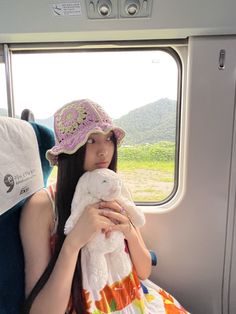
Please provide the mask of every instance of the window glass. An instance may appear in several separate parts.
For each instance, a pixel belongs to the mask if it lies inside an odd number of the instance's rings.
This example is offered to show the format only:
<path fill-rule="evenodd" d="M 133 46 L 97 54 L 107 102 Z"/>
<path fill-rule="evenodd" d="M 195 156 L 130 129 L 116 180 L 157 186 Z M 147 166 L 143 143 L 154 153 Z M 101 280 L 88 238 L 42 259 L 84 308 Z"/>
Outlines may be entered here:
<path fill-rule="evenodd" d="M 142 202 L 160 202 L 166 199 L 172 193 L 177 179 L 175 175 L 176 161 L 176 126 L 178 86 L 178 65 L 174 57 L 164 50 L 156 50 L 89 51 L 85 52 L 29 53 L 25 54 L 17 52 L 12 55 L 15 114 L 20 115 L 23 109 L 28 108 L 34 113 L 37 122 L 53 127 L 53 113 L 60 107 L 66 103 L 76 99 L 89 98 L 102 105 L 109 115 L 114 119 L 116 124 L 124 128 L 128 135 L 119 150 L 118 172 L 123 176 L 130 189 L 135 200 Z"/>
<path fill-rule="evenodd" d="M 5 67 L 6 66 L 2 63 L 0 63 L 0 116 L 8 116 L 7 103 L 7 99 L 6 84 Z"/>

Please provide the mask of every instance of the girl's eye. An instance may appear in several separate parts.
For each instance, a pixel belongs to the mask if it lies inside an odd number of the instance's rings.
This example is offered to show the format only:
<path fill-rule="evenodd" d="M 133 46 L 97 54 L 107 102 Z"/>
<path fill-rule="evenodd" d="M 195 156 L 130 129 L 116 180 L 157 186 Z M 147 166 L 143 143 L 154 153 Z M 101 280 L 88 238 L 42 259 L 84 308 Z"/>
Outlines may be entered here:
<path fill-rule="evenodd" d="M 110 137 L 107 137 L 107 141 L 112 141 L 112 136 L 108 136 Z"/>
<path fill-rule="evenodd" d="M 90 137 L 87 141 L 88 144 L 91 144 L 95 142 L 95 140 L 91 138 Z"/>

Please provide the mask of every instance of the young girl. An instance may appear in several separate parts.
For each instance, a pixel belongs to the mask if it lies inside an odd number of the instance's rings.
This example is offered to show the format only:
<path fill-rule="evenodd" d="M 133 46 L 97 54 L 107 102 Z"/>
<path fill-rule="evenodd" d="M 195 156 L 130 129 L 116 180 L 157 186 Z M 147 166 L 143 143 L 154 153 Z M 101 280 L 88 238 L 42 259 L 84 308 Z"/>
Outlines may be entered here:
<path fill-rule="evenodd" d="M 139 231 L 131 223 L 127 215 L 117 202 L 101 202 L 89 205 L 83 213 L 74 227 L 68 235 L 64 236 L 64 225 L 70 214 L 71 203 L 77 182 L 84 172 L 100 168 L 109 168 L 116 171 L 117 155 L 117 146 L 121 141 L 125 134 L 123 130 L 113 125 L 110 118 L 99 105 L 89 100 L 80 100 L 69 103 L 56 112 L 54 118 L 54 126 L 56 138 L 56 145 L 47 152 L 47 157 L 51 164 L 57 164 L 58 170 L 56 189 L 51 186 L 38 192 L 31 197 L 23 209 L 20 224 L 20 229 L 25 259 L 25 284 L 26 300 L 23 313 L 38 314 L 55 314 L 118 313 L 187 313 L 183 308 L 173 297 L 151 282 L 147 280 L 151 271 L 151 258 Z M 110 278 L 114 278 L 114 282 L 105 286 L 101 291 L 95 291 L 92 286 L 88 289 L 83 289 L 83 281 L 86 280 L 85 265 L 81 264 L 81 248 L 99 232 L 103 232 L 108 236 L 114 229 L 123 232 L 127 245 L 127 253 L 130 257 L 133 267 L 131 273 L 127 276 L 117 281 L 115 269 L 109 269 Z M 110 207 L 111 211 L 103 210 Z"/>

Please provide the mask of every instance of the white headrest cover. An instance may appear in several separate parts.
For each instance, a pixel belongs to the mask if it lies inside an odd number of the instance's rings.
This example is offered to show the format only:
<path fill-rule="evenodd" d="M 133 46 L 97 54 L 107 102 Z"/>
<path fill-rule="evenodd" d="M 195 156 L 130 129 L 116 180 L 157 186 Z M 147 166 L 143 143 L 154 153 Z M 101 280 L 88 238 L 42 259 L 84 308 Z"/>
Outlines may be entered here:
<path fill-rule="evenodd" d="M 35 192 L 43 187 L 43 177 L 37 139 L 36 135 L 32 127 L 28 122 L 14 118 L 4 117 L 0 117 L 0 215 L 7 211 L 23 199 L 31 195 Z"/>

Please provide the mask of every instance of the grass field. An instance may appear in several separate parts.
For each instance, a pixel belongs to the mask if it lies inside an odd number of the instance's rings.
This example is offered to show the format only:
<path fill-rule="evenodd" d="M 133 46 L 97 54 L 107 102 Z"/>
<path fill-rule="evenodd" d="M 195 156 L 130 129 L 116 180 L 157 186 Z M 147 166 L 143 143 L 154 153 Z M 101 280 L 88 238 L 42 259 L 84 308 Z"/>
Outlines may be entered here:
<path fill-rule="evenodd" d="M 135 201 L 146 202 L 144 201 L 153 202 L 157 202 L 161 201 L 165 199 L 169 196 L 173 189 L 174 185 L 174 162 L 131 162 L 133 161 L 125 162 L 121 161 L 118 166 L 118 173 L 120 174 L 127 186 L 130 190 Z"/>
<path fill-rule="evenodd" d="M 146 202 L 144 201 L 155 202 L 161 201 L 169 196 L 173 189 L 174 175 L 174 162 L 156 162 L 126 161 L 118 161 L 118 172 L 123 180 L 126 184 L 130 191 L 135 201 Z M 56 181 L 56 175 L 57 169 L 55 166 L 49 179 L 49 184 Z"/>
<path fill-rule="evenodd" d="M 147 144 L 131 146 L 123 146 L 118 149 L 118 172 L 129 189 L 135 201 L 144 202 L 157 202 L 162 201 L 170 195 L 174 186 L 174 169 L 175 165 L 174 161 L 175 155 L 175 144 L 172 142 L 160 142 L 153 144 Z M 56 173 L 57 169 L 55 166 L 49 179 L 49 184 L 56 181 Z"/>

